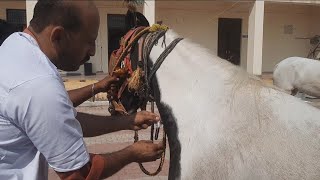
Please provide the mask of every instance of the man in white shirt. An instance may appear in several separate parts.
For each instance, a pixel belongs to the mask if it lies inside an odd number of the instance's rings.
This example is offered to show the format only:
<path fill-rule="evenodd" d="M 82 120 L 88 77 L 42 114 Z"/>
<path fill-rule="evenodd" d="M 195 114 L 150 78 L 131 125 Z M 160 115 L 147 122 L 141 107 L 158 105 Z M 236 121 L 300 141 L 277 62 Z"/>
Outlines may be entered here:
<path fill-rule="evenodd" d="M 57 70 L 73 71 L 95 54 L 95 41 L 97 37 L 99 26 L 99 15 L 96 6 L 89 1 L 39 0 L 35 6 L 34 15 L 29 27 L 23 32 L 15 33 L 8 37 L 0 48 L 0 175 L 0 179 L 48 179 L 48 164 L 55 170 L 61 179 L 99 179 L 109 177 L 131 162 L 146 162 L 155 160 L 160 157 L 163 148 L 162 144 L 154 144 L 149 141 L 140 141 L 124 149 L 114 153 L 98 155 L 94 154 L 89 154 L 84 143 L 83 136 L 94 136 L 120 130 L 129 129 L 133 130 L 145 128 L 159 120 L 158 116 L 149 112 L 140 112 L 133 116 L 107 117 L 101 121 L 77 120 L 74 107 L 92 96 L 92 85 L 68 92 L 64 88 L 63 82 Z M 106 91 L 109 85 L 118 80 L 113 77 L 107 77 L 94 85 L 94 93 Z"/>

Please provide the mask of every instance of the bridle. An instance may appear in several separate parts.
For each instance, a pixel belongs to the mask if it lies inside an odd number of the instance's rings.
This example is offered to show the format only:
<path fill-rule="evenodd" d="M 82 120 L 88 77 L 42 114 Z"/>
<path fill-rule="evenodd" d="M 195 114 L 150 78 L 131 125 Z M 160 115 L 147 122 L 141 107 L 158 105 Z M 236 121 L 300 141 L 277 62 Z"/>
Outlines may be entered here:
<path fill-rule="evenodd" d="M 165 35 L 168 29 L 168 27 L 157 24 L 150 27 L 140 28 L 137 33 L 132 36 L 130 41 L 124 49 L 119 57 L 113 65 L 111 75 L 125 77 L 124 81 L 116 95 L 108 95 L 109 103 L 110 103 L 109 110 L 112 115 L 120 114 L 123 115 L 130 115 L 122 104 L 120 99 L 125 88 L 132 92 L 139 97 L 140 110 L 146 110 L 147 103 L 151 101 L 151 112 L 154 112 L 154 86 L 153 80 L 156 73 L 165 59 L 174 48 L 183 38 L 178 38 L 173 40 L 167 47 L 165 41 Z M 152 67 L 149 67 L 149 56 L 153 47 L 157 45 L 158 41 L 162 36 L 164 40 L 162 45 L 165 45 L 165 49 L 158 58 Z M 138 59 L 137 68 L 133 71 L 132 67 L 126 67 L 129 63 L 123 63 L 124 58 L 129 54 L 132 48 L 138 42 Z M 160 164 L 157 170 L 152 173 L 146 170 L 143 165 L 139 163 L 140 168 L 144 173 L 148 175 L 153 176 L 157 175 L 162 169 L 164 162 L 165 158 L 166 142 L 166 133 L 163 127 L 163 139 L 164 151 L 161 157 Z M 156 128 L 156 132 L 154 134 L 154 125 L 151 126 L 151 135 L 150 139 L 153 141 L 158 139 L 160 128 L 159 123 Z M 136 129 L 134 137 L 134 142 L 137 142 L 139 139 L 138 131 Z M 131 68 L 131 73 L 128 73 L 130 68 Z M 130 59 L 131 61 L 134 59 Z"/>

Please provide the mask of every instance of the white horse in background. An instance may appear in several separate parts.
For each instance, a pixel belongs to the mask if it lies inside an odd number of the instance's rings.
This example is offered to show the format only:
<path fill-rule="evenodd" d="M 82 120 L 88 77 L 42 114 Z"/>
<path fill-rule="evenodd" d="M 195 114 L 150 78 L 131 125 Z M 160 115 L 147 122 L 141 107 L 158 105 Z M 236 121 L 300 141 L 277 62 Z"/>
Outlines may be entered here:
<path fill-rule="evenodd" d="M 239 68 L 211 53 L 188 40 L 184 39 L 180 42 L 167 57 L 157 72 L 154 79 L 156 103 L 168 136 L 170 151 L 170 158 L 169 179 L 199 179 L 203 180 L 222 179 L 235 179 L 239 180 L 258 179 L 320 179 L 320 111 L 296 98 L 265 85 L 258 79 L 248 74 Z M 153 64 L 165 49 L 160 44 L 153 47 L 150 58 Z M 165 36 L 167 44 L 179 36 L 170 29 Z"/>
<path fill-rule="evenodd" d="M 298 57 L 290 57 L 283 60 L 276 65 L 273 74 L 273 79 L 274 85 L 294 95 L 298 92 L 304 93 L 308 95 L 320 98 L 320 61 L 306 58 Z"/>

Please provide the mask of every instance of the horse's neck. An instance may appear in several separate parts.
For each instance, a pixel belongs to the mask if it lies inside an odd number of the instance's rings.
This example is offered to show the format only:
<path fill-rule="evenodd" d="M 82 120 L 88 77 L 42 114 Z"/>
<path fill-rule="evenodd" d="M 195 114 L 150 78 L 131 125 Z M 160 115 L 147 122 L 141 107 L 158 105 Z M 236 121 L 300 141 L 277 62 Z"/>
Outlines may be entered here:
<path fill-rule="evenodd" d="M 219 93 L 224 91 L 223 83 L 232 73 L 228 72 L 228 68 L 234 69 L 233 67 L 216 56 L 210 54 L 205 50 L 185 39 L 178 43 L 176 47 L 172 51 L 166 58 L 156 73 L 155 78 L 157 82 L 156 95 L 157 104 L 161 117 L 164 121 L 168 135 L 170 150 L 170 168 L 169 179 L 174 179 L 180 176 L 180 164 L 181 146 L 179 140 L 179 133 L 180 133 L 187 128 L 182 129 L 178 127 L 183 121 L 191 126 L 193 125 L 192 118 L 187 117 L 194 109 L 203 106 L 200 104 L 196 104 L 195 100 L 201 103 L 205 103 L 208 101 L 203 98 L 211 98 L 200 93 L 206 92 L 210 95 L 214 94 L 218 96 Z M 153 63 L 153 65 L 165 48 L 165 47 L 161 45 L 164 39 L 160 39 L 157 46 L 153 47 L 150 58 Z M 178 37 L 175 33 L 168 31 L 165 37 L 165 41 L 168 46 L 172 41 Z M 210 93 L 214 89 L 215 93 Z M 204 119 L 206 118 L 198 117 Z"/>
<path fill-rule="evenodd" d="M 192 93 L 194 94 L 201 89 L 195 89 L 197 88 L 218 88 L 235 73 L 239 71 L 229 63 L 221 59 L 215 55 L 209 53 L 206 49 L 202 48 L 186 39 L 184 39 L 178 43 L 172 51 L 166 58 L 156 73 L 156 77 L 158 81 L 162 94 L 161 100 L 167 103 L 167 98 L 171 99 L 177 96 L 186 95 Z M 155 62 L 162 52 L 164 51 L 165 47 L 161 45 L 164 39 L 160 38 L 158 45 L 153 47 L 150 56 L 151 61 Z M 170 30 L 166 33 L 165 40 L 167 46 L 175 39 L 180 36 Z"/>

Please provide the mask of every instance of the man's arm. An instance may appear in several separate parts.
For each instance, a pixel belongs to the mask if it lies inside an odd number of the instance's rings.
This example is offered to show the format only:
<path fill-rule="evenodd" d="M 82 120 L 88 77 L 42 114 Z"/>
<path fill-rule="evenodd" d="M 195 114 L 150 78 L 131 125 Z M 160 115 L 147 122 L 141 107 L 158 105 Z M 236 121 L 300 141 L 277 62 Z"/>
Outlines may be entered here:
<path fill-rule="evenodd" d="M 70 90 L 68 91 L 69 97 L 74 107 L 76 107 L 93 96 L 94 95 L 101 92 L 106 92 L 109 87 L 111 84 L 112 83 L 117 81 L 118 80 L 116 77 L 112 77 L 108 76 L 107 77 L 100 81 L 91 85 L 86 86 L 78 89 Z"/>
<path fill-rule="evenodd" d="M 158 122 L 160 118 L 159 117 L 159 116 L 153 113 L 145 111 L 141 111 L 136 114 L 127 116 L 100 116 L 83 113 L 78 113 L 77 117 L 76 117 L 80 123 L 82 127 L 83 135 L 85 137 L 90 137 L 97 136 L 117 131 L 122 130 L 134 130 L 145 129 L 152 124 Z"/>
<path fill-rule="evenodd" d="M 91 153 L 91 158 L 90 163 L 86 164 L 85 166 L 78 170 L 67 172 L 56 172 L 62 180 L 75 179 L 101 179 L 106 178 L 111 176 L 120 170 L 127 165 L 133 162 L 147 162 L 154 161 L 159 158 L 160 158 L 163 152 L 163 143 L 154 144 L 150 141 L 140 141 L 122 150 L 115 152 L 107 154 L 97 155 L 92 155 Z"/>
<path fill-rule="evenodd" d="M 154 161 L 160 158 L 163 152 L 163 143 L 155 144 L 152 143 L 152 141 L 140 141 L 130 146 L 126 148 L 117 152 L 117 153 L 101 155 L 103 156 L 105 160 L 105 164 L 103 172 L 101 178 L 105 178 L 109 177 L 117 172 L 125 166 L 133 162 L 147 162 Z"/>

